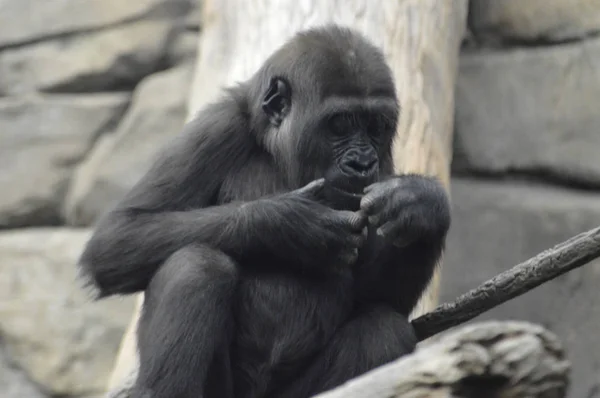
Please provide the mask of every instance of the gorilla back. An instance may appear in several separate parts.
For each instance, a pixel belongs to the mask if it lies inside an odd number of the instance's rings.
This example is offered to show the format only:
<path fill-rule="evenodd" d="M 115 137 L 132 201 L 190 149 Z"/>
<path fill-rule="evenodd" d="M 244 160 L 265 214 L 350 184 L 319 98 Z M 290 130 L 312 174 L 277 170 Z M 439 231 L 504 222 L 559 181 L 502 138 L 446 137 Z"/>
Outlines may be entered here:
<path fill-rule="evenodd" d="M 391 152 L 399 111 L 392 75 L 380 50 L 352 30 L 329 25 L 299 33 L 273 54 L 251 79 L 227 91 L 222 98 L 199 112 L 176 140 L 163 151 L 149 171 L 111 212 L 102 217 L 81 258 L 80 265 L 101 296 L 145 291 L 146 297 L 138 330 L 140 368 L 133 397 L 309 397 L 414 350 L 416 339 L 407 317 L 430 279 L 440 256 L 450 222 L 448 199 L 442 186 L 433 178 L 415 175 L 394 175 Z"/>

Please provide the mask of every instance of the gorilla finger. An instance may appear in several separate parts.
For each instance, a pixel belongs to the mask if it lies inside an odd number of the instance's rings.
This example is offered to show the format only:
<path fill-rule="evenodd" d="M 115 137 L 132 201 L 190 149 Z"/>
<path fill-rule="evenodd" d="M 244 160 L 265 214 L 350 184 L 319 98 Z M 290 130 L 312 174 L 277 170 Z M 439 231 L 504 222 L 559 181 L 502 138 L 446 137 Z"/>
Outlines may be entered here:
<path fill-rule="evenodd" d="M 297 193 L 305 196 L 309 196 L 309 197 L 318 195 L 323 189 L 325 184 L 325 182 L 324 178 L 320 178 L 311 182 L 303 187 L 297 190 Z"/>
<path fill-rule="evenodd" d="M 370 216 L 368 217 L 368 221 L 370 225 L 374 227 L 378 227 L 380 224 L 381 219 L 381 215 L 379 214 L 375 214 L 377 215 Z"/>
<path fill-rule="evenodd" d="M 337 217 L 339 221 L 342 225 L 347 226 L 351 228 L 351 230 L 357 231 L 361 231 L 367 224 L 367 217 L 362 212 L 342 211 L 337 211 Z"/>
<path fill-rule="evenodd" d="M 385 182 L 376 182 L 369 185 L 363 189 L 363 193 L 367 194 L 368 193 L 375 191 L 380 190 L 385 186 Z"/>
<path fill-rule="evenodd" d="M 377 213 L 372 215 L 368 217 L 369 225 L 377 229 L 390 219 L 394 219 L 395 213 L 392 209 L 386 209 L 385 207 Z"/>
<path fill-rule="evenodd" d="M 362 198 L 360 204 L 360 210 L 366 214 L 370 216 L 376 214 L 382 209 L 385 204 L 386 200 L 386 196 L 373 193 L 369 193 Z"/>
<path fill-rule="evenodd" d="M 414 208 L 412 204 L 398 202 L 394 199 L 386 202 L 385 205 L 380 208 L 378 213 L 374 214 L 370 219 L 370 225 L 376 228 L 380 227 L 386 222 L 393 220 L 398 220 L 399 223 L 401 219 L 409 216 Z M 407 219 L 401 222 L 410 222 L 410 219 Z"/>
<path fill-rule="evenodd" d="M 392 241 L 398 247 L 404 247 L 414 242 L 420 236 L 419 232 L 414 230 L 410 223 L 410 220 L 402 220 L 400 221 L 393 221 L 387 222 L 377 229 L 376 233 L 381 236 Z"/>
<path fill-rule="evenodd" d="M 361 232 L 361 233 L 354 234 L 350 234 L 347 240 L 347 244 L 355 248 L 361 248 L 366 240 L 366 236 Z"/>

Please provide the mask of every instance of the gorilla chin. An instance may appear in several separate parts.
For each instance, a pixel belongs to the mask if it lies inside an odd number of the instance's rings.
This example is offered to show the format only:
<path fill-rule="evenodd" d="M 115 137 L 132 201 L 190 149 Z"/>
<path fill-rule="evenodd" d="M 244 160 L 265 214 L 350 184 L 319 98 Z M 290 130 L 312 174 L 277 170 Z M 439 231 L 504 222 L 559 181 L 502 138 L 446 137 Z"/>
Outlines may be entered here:
<path fill-rule="evenodd" d="M 360 203 L 363 196 L 365 188 L 378 180 L 377 167 L 374 171 L 366 175 L 352 175 L 346 174 L 340 171 L 326 173 L 325 177 L 324 196 L 328 204 L 333 208 L 337 210 L 341 210 L 356 211 L 360 209 Z"/>

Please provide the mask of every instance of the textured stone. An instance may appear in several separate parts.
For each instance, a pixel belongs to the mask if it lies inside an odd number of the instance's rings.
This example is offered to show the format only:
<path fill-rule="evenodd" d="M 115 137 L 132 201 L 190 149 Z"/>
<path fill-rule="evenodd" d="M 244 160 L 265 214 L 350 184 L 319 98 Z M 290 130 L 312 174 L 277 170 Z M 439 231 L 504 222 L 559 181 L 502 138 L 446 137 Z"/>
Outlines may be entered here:
<path fill-rule="evenodd" d="M 0 53 L 0 95 L 17 94 L 33 91 L 60 91 L 65 92 L 104 91 L 133 86 L 146 75 L 161 68 L 174 35 L 175 26 L 167 20 L 150 20 L 120 26 L 105 30 L 57 38 L 26 46 L 6 49 Z"/>
<path fill-rule="evenodd" d="M 600 62 L 600 38 L 584 42 L 541 48 L 516 49 L 499 52 L 488 52 L 464 53 L 461 59 L 456 92 L 456 127 L 454 161 L 454 169 L 487 172 L 503 172 L 510 171 L 544 173 L 582 183 L 600 185 L 600 145 L 598 101 L 600 97 L 600 79 L 598 74 Z"/>
<path fill-rule="evenodd" d="M 477 181 L 454 178 L 452 182 L 453 221 L 447 245 L 442 276 L 442 301 L 449 301 L 497 274 L 574 235 L 600 225 L 600 193 L 582 192 L 527 183 L 510 183 Z M 597 341 L 600 328 L 600 296 L 597 291 L 600 284 L 600 261 L 597 260 L 579 269 L 570 272 L 482 315 L 476 321 L 489 319 L 506 320 L 523 320 L 540 324 L 556 333 L 565 345 L 567 354 L 573 365 L 570 397 L 595 397 L 594 392 L 600 385 L 600 346 Z"/>
<path fill-rule="evenodd" d="M 107 209 L 113 205 L 145 172 L 158 151 L 163 145 L 182 129 L 186 115 L 186 101 L 192 75 L 192 63 L 187 63 L 172 69 L 152 75 L 140 83 L 133 96 L 132 105 L 115 133 L 104 137 L 77 171 L 67 196 L 64 215 L 70 225 L 90 225 Z"/>
<path fill-rule="evenodd" d="M 559 41 L 584 37 L 588 34 L 600 31 L 600 1 L 596 0 L 475 0 L 470 2 L 469 25 L 477 36 L 495 40 L 502 39 L 533 41 Z"/>
<path fill-rule="evenodd" d="M 0 339 L 0 389 L 2 398 L 46 398 L 47 396 L 39 390 L 37 386 L 33 382 L 29 380 L 27 376 L 11 359 L 5 348 L 2 344 L 2 339 Z"/>
<path fill-rule="evenodd" d="M 0 196 L 0 228 L 22 226 L 55 224 L 59 222 L 60 206 L 68 182 L 76 165 L 90 149 L 98 136 L 113 128 L 124 112 L 129 100 L 129 94 L 114 93 L 84 96 L 29 96 L 24 98 L 0 100 L 0 185 L 2 189 Z"/>
<path fill-rule="evenodd" d="M 123 299 L 115 298 L 93 302 L 77 281 L 75 263 L 89 234 L 87 230 L 53 229 L 29 229 L 0 233 L 0 333 L 4 338 L 4 343 L 16 363 L 27 372 L 30 377 L 52 395 L 70 396 L 99 394 L 104 389 L 123 333 L 131 315 L 133 304 L 130 298 Z"/>
<path fill-rule="evenodd" d="M 173 44 L 169 47 L 168 56 L 169 63 L 172 65 L 176 65 L 190 61 L 195 61 L 198 52 L 199 34 L 198 32 L 191 30 L 182 30 L 173 41 Z"/>
<path fill-rule="evenodd" d="M 53 36 L 64 35 L 69 33 L 92 30 L 142 18 L 154 19 L 184 16 L 192 11 L 196 4 L 196 0 L 50 0 L 0 0 L 0 47 L 39 41 Z"/>

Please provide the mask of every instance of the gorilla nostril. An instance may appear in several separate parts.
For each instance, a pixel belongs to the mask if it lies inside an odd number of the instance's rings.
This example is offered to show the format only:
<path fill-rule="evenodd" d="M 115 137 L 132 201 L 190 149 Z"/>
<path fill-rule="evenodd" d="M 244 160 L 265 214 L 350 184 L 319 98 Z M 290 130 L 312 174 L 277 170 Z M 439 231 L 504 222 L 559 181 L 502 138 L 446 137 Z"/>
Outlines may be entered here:
<path fill-rule="evenodd" d="M 366 170 L 370 170 L 374 168 L 378 163 L 378 160 L 375 158 L 371 159 L 366 162 Z"/>
<path fill-rule="evenodd" d="M 365 174 L 369 172 L 375 167 L 377 163 L 377 159 L 360 160 L 358 159 L 351 159 L 343 164 L 345 171 L 351 174 L 358 173 Z"/>

